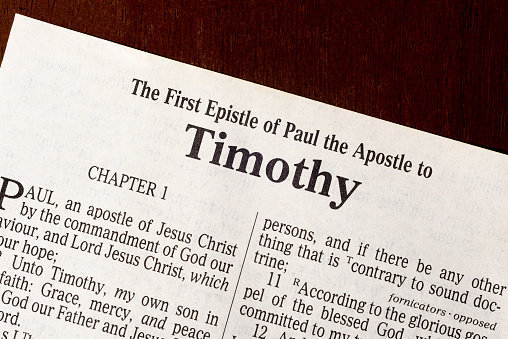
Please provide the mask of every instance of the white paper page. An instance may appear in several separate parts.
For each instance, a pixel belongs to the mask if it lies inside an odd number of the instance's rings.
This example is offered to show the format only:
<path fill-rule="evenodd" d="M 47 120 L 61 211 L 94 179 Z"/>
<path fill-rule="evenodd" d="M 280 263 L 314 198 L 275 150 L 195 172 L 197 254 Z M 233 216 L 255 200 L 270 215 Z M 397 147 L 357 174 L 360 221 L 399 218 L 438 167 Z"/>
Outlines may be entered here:
<path fill-rule="evenodd" d="M 506 338 L 508 334 L 507 210 L 508 164 L 506 156 L 467 145 L 90 37 L 17 15 L 0 72 L 0 181 L 0 338 L 294 338 Z"/>

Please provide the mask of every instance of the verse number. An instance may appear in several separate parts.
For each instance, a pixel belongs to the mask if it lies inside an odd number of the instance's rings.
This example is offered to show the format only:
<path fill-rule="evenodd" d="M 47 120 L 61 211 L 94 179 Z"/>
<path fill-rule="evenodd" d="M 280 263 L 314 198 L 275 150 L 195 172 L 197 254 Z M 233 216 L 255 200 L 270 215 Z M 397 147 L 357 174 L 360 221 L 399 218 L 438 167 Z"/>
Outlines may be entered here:
<path fill-rule="evenodd" d="M 256 324 L 255 332 L 253 336 L 255 338 L 262 339 L 266 339 L 266 337 L 265 335 L 267 331 L 267 326 L 263 325 Z"/>

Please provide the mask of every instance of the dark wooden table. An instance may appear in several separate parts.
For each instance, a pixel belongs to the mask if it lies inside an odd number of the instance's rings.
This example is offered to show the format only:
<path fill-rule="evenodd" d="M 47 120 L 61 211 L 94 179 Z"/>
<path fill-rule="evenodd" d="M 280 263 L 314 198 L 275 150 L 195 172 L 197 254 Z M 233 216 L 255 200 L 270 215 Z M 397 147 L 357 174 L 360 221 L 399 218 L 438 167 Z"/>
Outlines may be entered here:
<path fill-rule="evenodd" d="M 264 1 L 152 1 L 28 0 L 21 1 L 1 0 L 0 11 L 0 57 L 3 56 L 14 14 L 18 13 L 139 49 L 300 95 L 429 132 L 504 152 L 508 151 L 508 13 L 506 0 L 471 0 L 407 1 L 397 0 L 389 2 L 356 0 L 352 1 Z"/>

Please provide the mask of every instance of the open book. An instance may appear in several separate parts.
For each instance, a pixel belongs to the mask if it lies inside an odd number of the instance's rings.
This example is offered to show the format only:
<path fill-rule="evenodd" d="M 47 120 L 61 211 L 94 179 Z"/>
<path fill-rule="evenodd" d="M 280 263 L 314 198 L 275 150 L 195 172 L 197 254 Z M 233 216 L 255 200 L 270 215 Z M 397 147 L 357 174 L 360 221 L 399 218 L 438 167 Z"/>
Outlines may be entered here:
<path fill-rule="evenodd" d="M 427 338 L 508 338 L 508 160 L 506 156 L 156 56 L 17 15 L 0 72 L 0 339 L 56 338 L 256 338 L 260 339 Z"/>

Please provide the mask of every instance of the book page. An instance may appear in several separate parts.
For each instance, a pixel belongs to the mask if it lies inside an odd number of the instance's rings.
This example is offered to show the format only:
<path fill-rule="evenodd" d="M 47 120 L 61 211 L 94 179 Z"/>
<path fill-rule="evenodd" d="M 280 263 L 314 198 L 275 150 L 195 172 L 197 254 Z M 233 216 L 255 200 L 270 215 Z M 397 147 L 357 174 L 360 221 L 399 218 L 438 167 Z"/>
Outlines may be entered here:
<path fill-rule="evenodd" d="M 508 230 L 508 161 L 506 156 L 181 63 L 81 34 L 17 15 L 0 72 L 0 287 L 0 338 L 229 338 L 289 339 L 396 338 L 507 338 Z"/>

